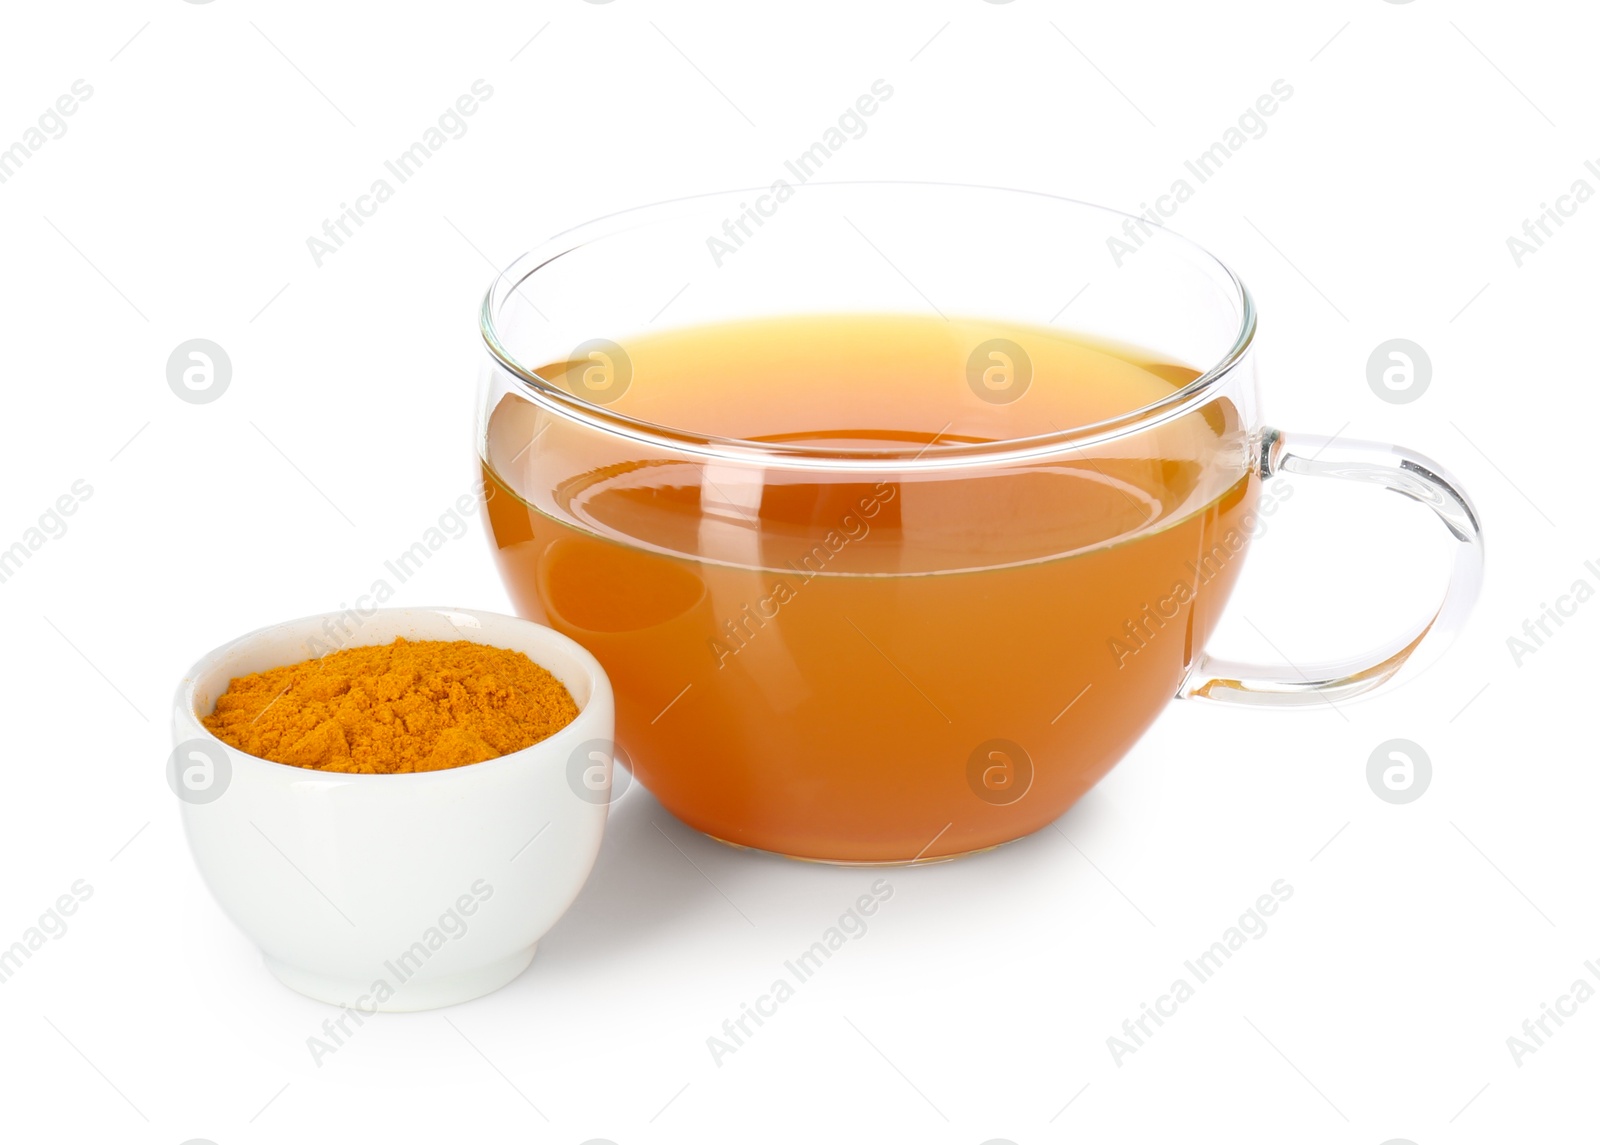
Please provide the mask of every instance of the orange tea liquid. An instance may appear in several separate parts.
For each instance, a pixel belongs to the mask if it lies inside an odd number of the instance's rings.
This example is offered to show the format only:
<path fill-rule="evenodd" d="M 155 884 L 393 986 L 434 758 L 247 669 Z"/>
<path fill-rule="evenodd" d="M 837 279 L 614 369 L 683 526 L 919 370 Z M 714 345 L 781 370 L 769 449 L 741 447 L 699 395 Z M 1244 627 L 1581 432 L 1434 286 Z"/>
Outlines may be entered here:
<path fill-rule="evenodd" d="M 1242 416 L 1226 399 L 1115 442 L 1007 466 L 867 472 L 769 467 L 676 454 L 554 416 L 513 392 L 489 411 L 485 465 L 487 512 L 503 577 L 518 610 L 575 638 L 600 659 L 616 688 L 619 744 L 640 780 L 675 816 L 721 840 L 807 858 L 885 863 L 963 853 L 1021 836 L 1055 819 L 1120 759 L 1169 699 L 1210 633 L 1239 569 L 1257 493 Z M 611 357 L 549 363 L 539 376 L 582 393 L 613 385 L 610 409 L 654 424 L 759 442 L 809 443 L 841 450 L 924 448 L 924 466 L 953 444 L 1021 439 L 1103 420 L 1144 406 L 1196 377 L 1193 369 L 1041 328 L 903 316 L 762 319 L 635 338 Z"/>

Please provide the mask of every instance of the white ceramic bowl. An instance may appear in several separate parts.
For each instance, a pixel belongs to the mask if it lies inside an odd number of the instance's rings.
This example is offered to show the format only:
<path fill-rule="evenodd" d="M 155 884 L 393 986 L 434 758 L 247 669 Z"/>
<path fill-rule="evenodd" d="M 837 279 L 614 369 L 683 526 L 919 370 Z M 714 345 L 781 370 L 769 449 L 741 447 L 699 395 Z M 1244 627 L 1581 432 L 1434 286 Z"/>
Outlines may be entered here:
<path fill-rule="evenodd" d="M 610 683 L 596 659 L 568 637 L 527 620 L 489 613 L 437 608 L 395 608 L 356 618 L 351 613 L 309 617 L 264 628 L 220 647 L 196 663 L 178 687 L 173 715 L 175 749 L 167 770 L 199 871 L 224 910 L 263 951 L 268 967 L 284 984 L 313 998 L 362 1010 L 420 1010 L 453 1004 L 493 991 L 516 977 L 531 962 L 538 942 L 576 898 L 597 857 L 610 797 L 614 701 Z M 341 646 L 385 644 L 400 636 L 416 640 L 467 640 L 523 652 L 566 684 L 581 713 L 562 731 L 524 750 L 485 762 L 440 771 L 387 775 L 325 773 L 272 762 L 230 748 L 201 725 L 232 678 L 304 660 L 327 650 L 330 626 Z M 340 620 L 351 635 L 337 637 Z"/>

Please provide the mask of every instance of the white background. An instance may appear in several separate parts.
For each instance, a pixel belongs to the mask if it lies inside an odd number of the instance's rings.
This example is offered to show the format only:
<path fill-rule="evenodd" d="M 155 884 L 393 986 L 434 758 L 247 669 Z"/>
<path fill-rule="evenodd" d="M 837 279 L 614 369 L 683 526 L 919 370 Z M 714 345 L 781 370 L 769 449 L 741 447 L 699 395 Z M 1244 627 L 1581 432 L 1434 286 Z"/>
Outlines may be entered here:
<path fill-rule="evenodd" d="M 1591 10 L 1577 3 L 981 3 L 316 5 L 141 0 L 8 6 L 0 36 L 0 148 L 82 78 L 94 95 L 0 190 L 5 369 L 0 541 L 9 545 L 80 478 L 94 494 L 0 591 L 6 782 L 0 804 L 0 946 L 14 941 L 78 878 L 94 889 L 69 926 L 0 988 L 0 1133 L 9 1139 L 186 1142 L 818 1140 L 1322 1142 L 1572 1140 L 1593 1132 L 1600 1001 L 1589 1002 L 1518 1066 L 1505 1041 L 1600 959 L 1592 690 L 1600 604 L 1588 604 L 1519 668 L 1505 640 L 1600 561 L 1593 507 L 1595 257 L 1600 205 L 1588 203 L 1519 269 L 1504 240 L 1600 160 Z M 615 808 L 597 873 L 525 975 L 495 995 L 442 1013 L 380 1016 L 318 1067 L 305 1044 L 331 1010 L 279 987 L 199 883 L 164 778 L 171 690 L 197 655 L 247 629 L 350 602 L 473 481 L 474 310 L 494 266 L 584 219 L 672 196 L 768 182 L 879 77 L 896 93 L 827 175 L 1015 185 L 1133 209 L 1163 191 L 1280 77 L 1294 98 L 1171 222 L 1237 268 L 1260 302 L 1263 407 L 1273 425 L 1405 443 L 1442 460 L 1475 495 L 1491 544 L 1487 590 L 1461 642 L 1421 680 L 1373 701 L 1281 714 L 1178 702 L 1115 771 L 1051 830 L 962 862 L 887 872 L 894 898 L 745 1047 L 716 1066 L 705 1043 L 880 874 L 751 857 L 697 837 L 636 788 Z M 1268 656 L 1258 629 L 1293 658 L 1356 651 L 1417 616 L 1437 590 L 1442 529 L 1403 499 L 1304 482 L 1254 552 L 1218 649 Z M 468 127 L 319 269 L 304 243 L 480 77 L 495 89 Z M 1270 926 L 1120 1066 L 1105 1043 L 1278 878 L 1295 889 Z M 476 520 L 394 602 L 510 610 Z M 1425 346 L 1435 377 L 1420 401 L 1389 405 L 1367 388 L 1367 355 L 1392 336 Z M 168 353 L 195 336 L 222 344 L 235 372 L 220 401 L 186 405 L 166 385 Z M 1421 744 L 1435 772 L 1420 800 L 1393 807 L 1367 787 L 1368 754 L 1394 736 Z"/>

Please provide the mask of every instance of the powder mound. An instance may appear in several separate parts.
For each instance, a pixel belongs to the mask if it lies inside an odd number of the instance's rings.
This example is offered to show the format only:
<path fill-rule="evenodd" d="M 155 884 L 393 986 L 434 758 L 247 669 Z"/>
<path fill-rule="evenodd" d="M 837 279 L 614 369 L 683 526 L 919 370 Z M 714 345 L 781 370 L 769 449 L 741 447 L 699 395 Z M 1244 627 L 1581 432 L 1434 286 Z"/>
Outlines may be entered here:
<path fill-rule="evenodd" d="M 267 760 L 322 771 L 375 774 L 440 770 L 480 762 L 520 750 L 549 737 L 575 719 L 579 711 L 565 685 L 522 653 L 465 641 L 410 641 L 399 637 L 392 644 L 344 649 L 319 658 L 232 680 L 203 725 L 230 746 Z"/>

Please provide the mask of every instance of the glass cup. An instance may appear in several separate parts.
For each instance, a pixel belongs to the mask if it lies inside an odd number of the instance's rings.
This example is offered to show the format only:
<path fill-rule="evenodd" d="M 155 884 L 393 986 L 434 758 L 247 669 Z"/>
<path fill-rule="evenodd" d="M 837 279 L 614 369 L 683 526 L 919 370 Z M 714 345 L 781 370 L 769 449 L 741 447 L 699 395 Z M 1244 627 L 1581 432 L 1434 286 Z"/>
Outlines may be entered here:
<path fill-rule="evenodd" d="M 1183 238 L 1111 210 L 1041 194 L 947 185 L 780 183 L 768 188 L 678 200 L 613 216 L 560 235 L 518 260 L 493 282 L 480 313 L 485 348 L 477 436 L 496 558 L 517 610 L 574 638 L 602 661 L 617 691 L 617 756 L 674 816 L 718 840 L 804 859 L 874 863 L 929 861 L 992 847 L 1050 824 L 1122 757 L 1173 696 L 1286 707 L 1349 698 L 1418 671 L 1458 630 L 1479 588 L 1483 547 L 1477 515 L 1465 492 L 1435 463 L 1399 447 L 1281 432 L 1258 421 L 1253 348 L 1257 313 L 1245 287 L 1225 265 Z M 1284 472 L 1380 485 L 1428 506 L 1443 523 L 1455 564 L 1440 607 L 1387 645 L 1351 659 L 1293 666 L 1221 662 L 1205 650 L 1256 531 L 1262 487 Z M 1137 251 L 1113 260 L 1106 240 L 1138 234 Z"/>

